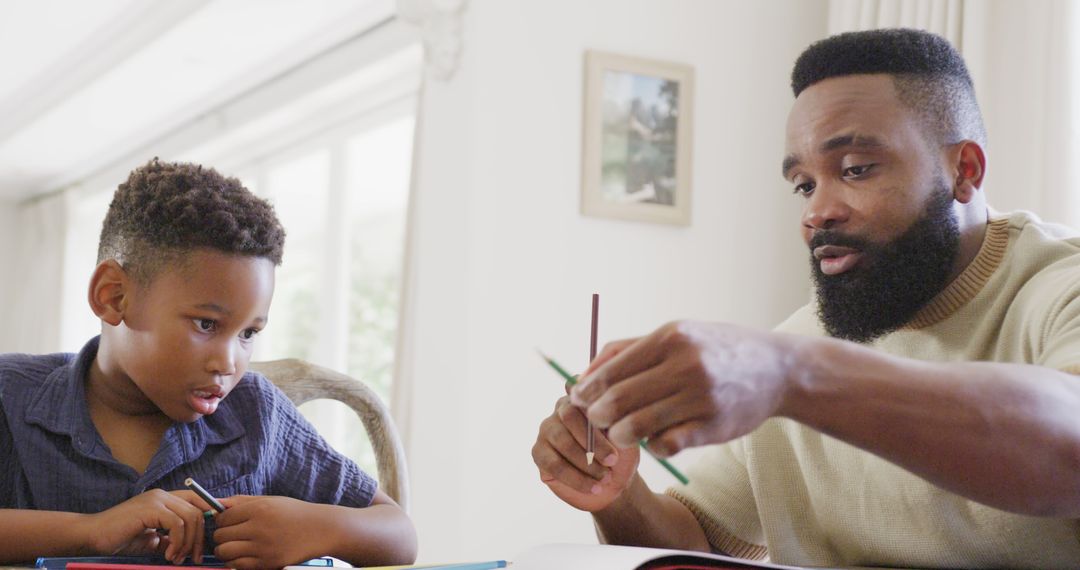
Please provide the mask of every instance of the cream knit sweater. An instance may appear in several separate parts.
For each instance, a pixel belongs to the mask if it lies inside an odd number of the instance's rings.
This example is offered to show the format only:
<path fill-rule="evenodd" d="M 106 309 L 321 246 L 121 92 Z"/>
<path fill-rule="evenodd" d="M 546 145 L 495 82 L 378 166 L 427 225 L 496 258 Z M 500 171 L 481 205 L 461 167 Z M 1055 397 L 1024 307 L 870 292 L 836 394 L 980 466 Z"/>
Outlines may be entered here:
<path fill-rule="evenodd" d="M 943 490 L 881 458 L 787 419 L 771 419 L 742 439 L 709 448 L 705 457 L 688 471 L 690 485 L 673 487 L 667 492 L 688 506 L 698 519 L 713 547 L 733 555 L 788 564 L 987 568 L 1080 568 L 1080 521 L 1022 516 L 991 508 Z M 981 249 L 966 270 L 901 329 L 878 339 L 872 346 L 890 354 L 931 361 L 990 361 L 1038 364 L 1080 375 L 1080 236 L 1066 228 L 1042 222 L 1032 214 L 1021 212 L 992 215 Z M 776 330 L 807 335 L 824 335 L 812 304 L 802 307 Z M 984 469 L 1008 469 L 1001 465 L 985 465 Z"/>

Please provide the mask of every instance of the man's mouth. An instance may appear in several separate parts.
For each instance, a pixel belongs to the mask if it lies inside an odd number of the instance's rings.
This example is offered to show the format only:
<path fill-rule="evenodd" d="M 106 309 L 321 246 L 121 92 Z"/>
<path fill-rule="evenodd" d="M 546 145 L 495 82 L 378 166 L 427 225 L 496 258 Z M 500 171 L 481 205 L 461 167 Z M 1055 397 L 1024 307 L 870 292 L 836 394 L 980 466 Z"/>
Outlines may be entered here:
<path fill-rule="evenodd" d="M 863 255 L 861 251 L 849 247 L 830 245 L 816 247 L 813 251 L 814 258 L 819 261 L 819 266 L 822 273 L 826 275 L 838 275 L 848 271 L 857 265 Z"/>

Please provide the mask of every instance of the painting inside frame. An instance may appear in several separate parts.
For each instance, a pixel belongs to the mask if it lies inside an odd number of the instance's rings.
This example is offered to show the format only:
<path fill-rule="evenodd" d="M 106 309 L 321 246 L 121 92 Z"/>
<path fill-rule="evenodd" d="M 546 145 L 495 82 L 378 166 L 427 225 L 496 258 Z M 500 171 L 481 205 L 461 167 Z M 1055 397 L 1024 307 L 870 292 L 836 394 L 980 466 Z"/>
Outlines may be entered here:
<path fill-rule="evenodd" d="M 688 66 L 596 52 L 586 52 L 586 78 L 582 212 L 587 215 L 641 221 L 688 225 L 690 220 L 690 186 L 689 181 L 691 112 L 693 70 Z"/>

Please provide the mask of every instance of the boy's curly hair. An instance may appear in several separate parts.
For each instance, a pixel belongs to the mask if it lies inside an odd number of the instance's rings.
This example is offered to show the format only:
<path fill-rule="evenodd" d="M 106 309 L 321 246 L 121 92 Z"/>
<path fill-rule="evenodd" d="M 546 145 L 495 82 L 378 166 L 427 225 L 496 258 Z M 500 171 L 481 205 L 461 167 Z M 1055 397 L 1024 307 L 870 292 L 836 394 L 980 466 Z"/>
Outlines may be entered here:
<path fill-rule="evenodd" d="M 207 248 L 230 254 L 266 258 L 279 266 L 282 260 L 285 232 L 276 216 L 272 205 L 250 192 L 235 178 L 226 178 L 214 170 L 190 163 L 169 163 L 156 158 L 131 172 L 127 181 L 118 186 L 105 218 L 99 242 L 98 263 L 113 258 L 142 285 L 148 283 L 160 269 L 198 248 Z"/>

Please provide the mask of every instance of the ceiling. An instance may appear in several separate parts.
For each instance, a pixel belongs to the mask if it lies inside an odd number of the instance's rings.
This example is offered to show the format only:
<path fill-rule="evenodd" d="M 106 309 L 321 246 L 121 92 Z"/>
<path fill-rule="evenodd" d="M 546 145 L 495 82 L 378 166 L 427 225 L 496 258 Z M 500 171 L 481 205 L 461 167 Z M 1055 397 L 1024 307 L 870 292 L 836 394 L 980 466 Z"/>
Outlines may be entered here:
<path fill-rule="evenodd" d="M 0 200 L 22 200 L 73 185 L 128 153 L 191 122 L 287 72 L 307 60 L 365 32 L 393 15 L 393 0 L 74 0 L 4 0 L 0 5 Z"/>

